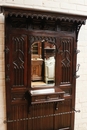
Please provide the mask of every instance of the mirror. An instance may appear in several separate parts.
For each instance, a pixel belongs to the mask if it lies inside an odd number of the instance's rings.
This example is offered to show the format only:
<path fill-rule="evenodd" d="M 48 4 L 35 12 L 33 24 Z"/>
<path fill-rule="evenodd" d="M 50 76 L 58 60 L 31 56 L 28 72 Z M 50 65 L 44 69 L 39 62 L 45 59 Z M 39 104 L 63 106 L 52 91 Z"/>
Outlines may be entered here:
<path fill-rule="evenodd" d="M 34 89 L 34 87 L 54 86 L 55 82 L 55 50 L 56 48 L 54 44 L 52 43 L 46 42 L 48 41 L 44 42 L 38 41 L 39 42 L 34 42 L 31 47 L 31 85 Z"/>

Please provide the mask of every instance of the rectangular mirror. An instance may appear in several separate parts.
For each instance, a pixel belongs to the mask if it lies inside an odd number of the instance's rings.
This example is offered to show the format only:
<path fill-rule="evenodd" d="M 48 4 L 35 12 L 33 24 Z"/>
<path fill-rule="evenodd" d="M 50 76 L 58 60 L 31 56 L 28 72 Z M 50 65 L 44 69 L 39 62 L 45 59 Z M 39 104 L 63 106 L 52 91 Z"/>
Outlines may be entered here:
<path fill-rule="evenodd" d="M 31 48 L 31 85 L 33 88 L 36 87 L 50 86 L 54 86 L 55 82 L 55 51 L 56 47 L 55 44 L 51 43 L 50 43 L 47 41 L 43 40 L 44 42 L 39 41 L 32 43 Z"/>

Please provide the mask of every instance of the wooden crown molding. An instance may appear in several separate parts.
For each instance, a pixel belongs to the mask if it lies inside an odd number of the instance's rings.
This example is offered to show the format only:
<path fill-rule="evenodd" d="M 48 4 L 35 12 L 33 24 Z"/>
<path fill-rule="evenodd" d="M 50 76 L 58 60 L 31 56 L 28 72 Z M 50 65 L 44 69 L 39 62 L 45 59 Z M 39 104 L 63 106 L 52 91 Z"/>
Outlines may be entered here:
<path fill-rule="evenodd" d="M 62 13 L 51 11 L 47 11 L 43 10 L 45 11 L 40 10 L 32 9 L 14 7 L 2 6 L 0 8 L 1 12 L 6 16 L 4 17 L 12 16 L 29 17 L 34 18 L 34 17 L 38 19 L 39 18 L 44 19 L 44 17 L 47 21 L 48 19 L 53 20 L 57 20 L 67 22 L 73 22 L 74 24 L 74 22 L 78 24 L 85 24 L 87 16 L 77 15 L 66 13 Z"/>

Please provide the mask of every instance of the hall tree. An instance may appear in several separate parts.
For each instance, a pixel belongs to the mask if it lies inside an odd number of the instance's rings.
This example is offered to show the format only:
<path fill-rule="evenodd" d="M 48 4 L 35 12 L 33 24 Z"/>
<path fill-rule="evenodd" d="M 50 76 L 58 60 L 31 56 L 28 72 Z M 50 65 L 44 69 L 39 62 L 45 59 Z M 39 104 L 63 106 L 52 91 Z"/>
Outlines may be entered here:
<path fill-rule="evenodd" d="M 2 6 L 0 11 L 4 14 L 5 20 L 5 68 L 6 90 L 6 106 L 7 120 L 4 121 L 4 123 L 7 123 L 7 130 L 74 130 L 74 116 L 75 112 L 79 112 L 79 110 L 75 110 L 75 103 L 76 83 L 76 79 L 80 76 L 76 75 L 77 70 L 79 70 L 79 66 L 76 62 L 77 58 L 77 55 L 79 51 L 77 48 L 78 35 L 80 28 L 85 22 L 86 18 L 85 16 L 69 14 L 54 12 L 50 11 L 34 10 L 19 8 Z"/>

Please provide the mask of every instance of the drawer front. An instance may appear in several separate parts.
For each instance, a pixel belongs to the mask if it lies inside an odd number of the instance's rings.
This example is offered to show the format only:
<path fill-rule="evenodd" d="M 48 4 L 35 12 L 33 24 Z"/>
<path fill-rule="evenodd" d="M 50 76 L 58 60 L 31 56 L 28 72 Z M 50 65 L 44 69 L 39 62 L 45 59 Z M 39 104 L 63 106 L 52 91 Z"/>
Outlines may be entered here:
<path fill-rule="evenodd" d="M 54 94 L 50 95 L 46 95 L 36 96 L 32 96 L 32 103 L 41 103 L 50 102 L 63 100 L 63 95 L 61 94 Z"/>

